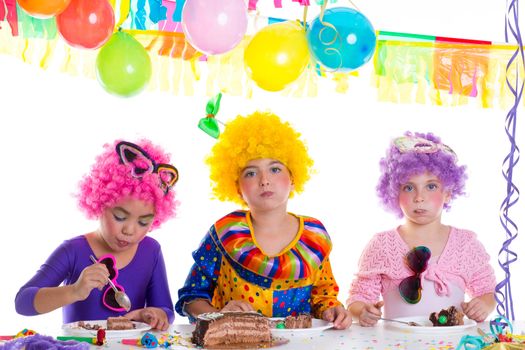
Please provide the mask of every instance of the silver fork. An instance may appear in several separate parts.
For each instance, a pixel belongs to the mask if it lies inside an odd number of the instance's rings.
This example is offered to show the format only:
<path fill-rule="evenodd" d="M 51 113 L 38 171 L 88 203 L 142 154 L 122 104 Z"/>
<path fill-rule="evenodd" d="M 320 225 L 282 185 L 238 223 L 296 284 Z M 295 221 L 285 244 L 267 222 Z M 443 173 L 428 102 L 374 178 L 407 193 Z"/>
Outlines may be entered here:
<path fill-rule="evenodd" d="M 404 321 L 392 319 L 384 318 L 381 317 L 380 320 L 391 322 L 395 322 L 405 324 L 411 326 L 421 326 L 420 324 L 412 321 Z"/>

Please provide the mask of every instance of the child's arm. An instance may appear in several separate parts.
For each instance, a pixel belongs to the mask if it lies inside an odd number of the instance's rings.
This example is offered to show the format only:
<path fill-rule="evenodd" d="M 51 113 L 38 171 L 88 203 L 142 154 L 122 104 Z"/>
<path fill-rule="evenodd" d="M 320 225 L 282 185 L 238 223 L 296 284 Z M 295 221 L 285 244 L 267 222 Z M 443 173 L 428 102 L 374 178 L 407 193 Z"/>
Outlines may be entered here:
<path fill-rule="evenodd" d="M 192 254 L 195 262 L 189 272 L 187 278 L 183 287 L 179 289 L 178 294 L 179 298 L 175 306 L 176 311 L 182 316 L 188 316 L 192 322 L 194 317 L 205 312 L 215 312 L 218 310 L 210 304 L 216 287 L 216 282 L 222 261 L 222 254 L 216 249 L 216 245 L 211 236 L 207 234 L 201 243 L 199 248 Z"/>
<path fill-rule="evenodd" d="M 134 310 L 126 314 L 125 317 L 135 321 L 144 322 L 150 325 L 154 329 L 163 331 L 167 330 L 170 324 L 168 317 L 165 310 L 161 308 L 153 307 L 147 307 L 140 309 Z"/>
<path fill-rule="evenodd" d="M 312 301 L 311 301 L 314 317 L 323 319 L 330 322 L 334 322 L 334 328 L 339 329 L 346 329 L 351 325 L 352 319 L 351 315 L 342 305 L 337 299 L 339 288 L 332 272 L 329 258 L 326 258 L 322 264 L 322 268 L 316 275 L 315 281 L 313 286 L 311 295 Z"/>
<path fill-rule="evenodd" d="M 380 308 L 385 304 L 380 300 L 382 280 L 381 273 L 385 269 L 380 266 L 390 265 L 385 262 L 386 254 L 382 251 L 386 241 L 391 240 L 388 232 L 377 234 L 372 238 L 363 251 L 359 260 L 358 271 L 355 278 L 351 284 L 349 296 L 347 301 L 348 309 L 359 322 L 361 326 L 372 326 L 376 324 L 381 314 Z"/>
<path fill-rule="evenodd" d="M 384 304 L 383 300 L 374 304 L 362 302 L 363 301 L 357 301 L 350 304 L 348 308 L 354 318 L 358 319 L 360 325 L 365 327 L 374 326 L 378 321 L 382 314 L 381 308 Z"/>
<path fill-rule="evenodd" d="M 210 304 L 209 300 L 205 299 L 195 299 L 185 304 L 184 309 L 185 312 L 193 317 L 195 317 L 203 313 L 212 312 L 217 312 L 218 310 Z"/>
<path fill-rule="evenodd" d="M 187 313 L 193 317 L 195 317 L 203 313 L 212 312 L 217 312 L 218 310 L 210 304 L 209 300 L 203 299 L 195 299 L 195 300 L 185 305 L 184 309 Z M 243 311 L 247 312 L 250 311 L 254 311 L 253 307 L 249 303 L 239 300 L 232 300 L 225 305 L 220 311 Z"/>
<path fill-rule="evenodd" d="M 466 291 L 473 297 L 469 302 L 461 304 L 466 316 L 478 322 L 484 321 L 494 309 L 496 305 L 496 301 L 494 295 L 494 291 L 496 284 L 496 279 L 494 271 L 490 263 L 490 257 L 482 244 L 476 237 L 474 233 L 467 231 L 465 241 L 462 246 L 462 251 L 465 255 L 461 259 L 467 263 L 458 263 L 457 265 L 461 266 L 465 269 L 463 274 L 467 276 L 466 287 Z"/>
<path fill-rule="evenodd" d="M 15 308 L 18 313 L 25 316 L 32 316 L 51 311 L 60 307 L 76 301 L 85 299 L 89 294 L 93 288 L 100 288 L 106 283 L 107 269 L 104 265 L 100 264 L 92 265 L 87 259 L 88 267 L 80 274 L 78 279 L 73 284 L 64 286 L 58 286 L 70 275 L 74 269 L 73 262 L 77 260 L 75 255 L 79 248 L 75 243 L 75 238 L 64 242 L 58 247 L 55 250 L 32 278 L 23 286 L 19 290 L 15 298 Z"/>
<path fill-rule="evenodd" d="M 87 267 L 82 271 L 78 279 L 74 284 L 70 285 L 55 287 L 48 287 L 40 288 L 36 294 L 33 303 L 35 310 L 40 314 L 46 313 L 69 304 L 86 299 L 94 288 L 102 289 L 103 286 L 107 283 L 108 271 L 105 265 L 101 264 L 95 264 Z"/>
<path fill-rule="evenodd" d="M 334 323 L 334 329 L 346 329 L 351 326 L 352 322 L 352 316 L 350 312 L 346 310 L 342 305 L 338 305 L 328 309 L 323 312 L 322 317 L 323 320 Z"/>
<path fill-rule="evenodd" d="M 468 302 L 461 303 L 462 308 L 466 316 L 471 319 L 477 322 L 483 322 L 496 307 L 496 301 L 493 293 L 488 293 L 475 298 L 474 298 Z"/>
<path fill-rule="evenodd" d="M 161 319 L 167 323 L 166 328 L 173 322 L 175 318 L 173 304 L 169 287 L 165 263 L 160 245 L 156 242 L 158 245 L 158 250 L 156 250 L 156 256 L 154 256 L 154 265 L 151 277 L 147 287 L 146 296 L 146 309 L 156 309 L 163 311 L 163 315 L 156 315 L 159 317 L 150 317 L 149 313 L 143 314 L 148 317 L 139 320 L 149 324 L 154 328 L 165 330 L 165 328 L 160 328 L 156 326 L 155 322 Z"/>

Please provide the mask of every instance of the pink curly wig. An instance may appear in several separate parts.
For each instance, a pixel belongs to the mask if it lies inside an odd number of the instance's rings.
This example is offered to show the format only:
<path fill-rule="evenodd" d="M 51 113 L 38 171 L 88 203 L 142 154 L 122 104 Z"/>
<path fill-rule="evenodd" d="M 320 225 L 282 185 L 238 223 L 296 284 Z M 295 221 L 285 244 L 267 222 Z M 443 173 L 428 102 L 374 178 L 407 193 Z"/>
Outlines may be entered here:
<path fill-rule="evenodd" d="M 79 184 L 79 192 L 77 196 L 80 209 L 91 219 L 98 219 L 106 208 L 112 207 L 125 197 L 130 197 L 153 203 L 155 208 L 155 216 L 150 229 L 156 229 L 169 218 L 174 217 L 177 203 L 173 189 L 165 193 L 161 186 L 159 175 L 155 173 L 149 173 L 140 178 L 132 177 L 130 166 L 122 163 L 115 147 L 122 140 L 117 140 L 112 144 L 104 144 L 105 151 L 96 158 L 95 164 L 91 167 L 91 172 L 85 175 Z M 169 163 L 169 156 L 159 147 L 152 144 L 149 140 L 143 139 L 135 144 L 140 147 L 157 163 Z"/>

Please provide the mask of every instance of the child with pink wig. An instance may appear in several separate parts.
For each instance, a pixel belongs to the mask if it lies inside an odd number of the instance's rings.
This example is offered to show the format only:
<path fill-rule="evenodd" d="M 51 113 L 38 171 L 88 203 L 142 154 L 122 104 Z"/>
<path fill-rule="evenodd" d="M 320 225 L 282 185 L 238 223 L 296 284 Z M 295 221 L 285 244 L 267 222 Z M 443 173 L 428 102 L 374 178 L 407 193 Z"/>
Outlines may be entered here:
<path fill-rule="evenodd" d="M 169 156 L 159 147 L 146 140 L 142 140 L 135 144 L 124 141 L 116 141 L 111 145 L 106 144 L 104 152 L 98 156 L 90 172 L 80 181 L 78 199 L 80 209 L 91 219 L 98 219 L 100 224 L 97 230 L 65 241 L 56 249 L 38 271 L 17 293 L 15 303 L 17 312 L 23 315 L 33 315 L 42 314 L 63 307 L 63 319 L 65 323 L 83 320 L 104 320 L 111 316 L 121 316 L 150 324 L 155 329 L 166 330 L 175 317 L 168 284 L 164 260 L 159 243 L 146 234 L 175 215 L 176 202 L 173 187 L 178 178 L 177 169 L 169 164 Z M 118 290 L 126 292 L 131 302 L 131 309 L 127 310 L 115 300 L 115 291 L 108 285 L 109 278 Z M 94 264 L 91 257 L 98 261 Z"/>
<path fill-rule="evenodd" d="M 496 283 L 493 269 L 489 264 L 490 257 L 473 232 L 443 224 L 441 218 L 443 208 L 448 209 L 452 200 L 463 193 L 466 177 L 466 167 L 458 165 L 456 154 L 436 136 L 431 133 L 423 134 L 406 132 L 405 136 L 394 139 L 380 165 L 382 173 L 377 188 L 377 192 L 386 209 L 405 219 L 403 224 L 394 229 L 376 234 L 364 249 L 359 262 L 359 270 L 351 285 L 348 308 L 362 326 L 374 326 L 381 316 L 383 305 L 386 319 L 410 316 L 428 316 L 432 313 L 453 306 L 469 318 L 479 322 L 484 320 L 495 308 L 494 288 Z M 449 325 L 447 317 L 440 317 L 436 321 L 443 325 Z M 470 301 L 465 302 L 465 292 L 471 296 Z"/>

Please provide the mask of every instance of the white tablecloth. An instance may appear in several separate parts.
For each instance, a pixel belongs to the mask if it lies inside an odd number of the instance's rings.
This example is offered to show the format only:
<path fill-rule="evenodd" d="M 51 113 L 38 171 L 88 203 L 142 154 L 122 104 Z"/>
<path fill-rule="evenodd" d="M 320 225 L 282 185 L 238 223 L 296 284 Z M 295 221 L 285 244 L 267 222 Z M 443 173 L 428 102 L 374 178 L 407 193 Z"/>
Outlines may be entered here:
<path fill-rule="evenodd" d="M 467 329 L 460 333 L 450 333 L 444 327 L 427 334 L 413 332 L 408 330 L 402 330 L 381 322 L 374 327 L 364 327 L 354 324 L 347 330 L 340 331 L 331 329 L 325 330 L 314 335 L 303 336 L 291 333 L 284 336 L 289 339 L 288 343 L 274 347 L 277 350 L 299 349 L 304 350 L 313 349 L 317 350 L 360 349 L 373 349 L 398 350 L 402 349 L 419 350 L 444 350 L 455 349 L 461 338 L 464 334 L 478 335 L 477 331 L 478 327 L 490 334 L 488 322 L 478 324 L 474 327 Z M 189 339 L 195 326 L 187 325 L 172 325 L 167 332 L 151 332 L 159 338 L 164 334 L 178 335 L 184 339 Z M 119 339 L 109 339 L 103 347 L 92 346 L 92 349 L 138 349 L 141 348 L 122 344 Z M 525 322 L 514 322 L 514 334 L 521 334 L 525 327 Z M 56 336 L 65 335 L 61 329 L 47 330 L 47 334 L 43 332 L 41 334 Z M 170 349 L 187 349 L 188 347 L 173 344 Z M 141 338 L 140 334 L 135 338 Z"/>

